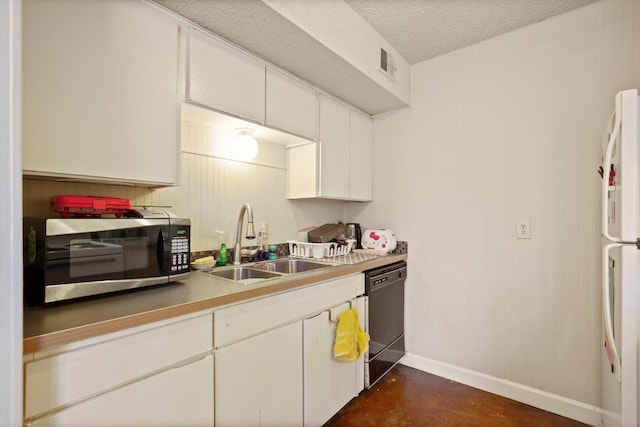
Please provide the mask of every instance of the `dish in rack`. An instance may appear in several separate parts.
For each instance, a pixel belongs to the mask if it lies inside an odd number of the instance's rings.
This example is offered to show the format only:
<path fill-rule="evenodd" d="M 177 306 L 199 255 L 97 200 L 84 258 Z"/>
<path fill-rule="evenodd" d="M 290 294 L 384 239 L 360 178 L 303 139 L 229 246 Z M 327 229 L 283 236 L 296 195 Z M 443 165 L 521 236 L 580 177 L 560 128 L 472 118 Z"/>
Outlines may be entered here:
<path fill-rule="evenodd" d="M 289 252 L 290 256 L 320 259 L 321 258 L 348 254 L 356 241 L 353 239 L 347 239 L 343 245 L 336 242 L 320 243 L 313 243 L 297 241 L 287 241 L 289 248 Z"/>

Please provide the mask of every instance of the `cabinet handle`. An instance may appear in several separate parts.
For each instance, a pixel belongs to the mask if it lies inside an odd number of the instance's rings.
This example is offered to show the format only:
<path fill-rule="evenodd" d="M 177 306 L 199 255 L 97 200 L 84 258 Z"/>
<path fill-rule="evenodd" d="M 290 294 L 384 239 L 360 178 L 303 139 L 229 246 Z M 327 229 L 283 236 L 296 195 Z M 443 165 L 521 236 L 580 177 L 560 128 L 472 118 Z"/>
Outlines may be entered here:
<path fill-rule="evenodd" d="M 613 322 L 611 308 L 610 290 L 611 284 L 609 278 L 609 256 L 611 248 L 618 248 L 624 246 L 619 243 L 612 243 L 607 245 L 603 248 L 602 259 L 602 279 L 603 293 L 602 297 L 603 305 L 603 312 L 605 336 L 605 344 L 610 349 L 613 356 L 613 362 L 612 369 L 618 382 L 621 383 L 621 363 L 613 331 Z"/>

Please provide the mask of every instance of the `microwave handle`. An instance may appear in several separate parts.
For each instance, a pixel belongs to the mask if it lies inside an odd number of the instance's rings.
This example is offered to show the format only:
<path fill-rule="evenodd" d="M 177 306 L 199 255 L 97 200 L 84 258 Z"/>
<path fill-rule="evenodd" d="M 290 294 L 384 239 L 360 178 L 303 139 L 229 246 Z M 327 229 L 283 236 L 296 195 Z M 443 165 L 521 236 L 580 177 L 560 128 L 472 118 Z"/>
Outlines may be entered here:
<path fill-rule="evenodd" d="M 88 259 L 84 259 L 80 258 L 76 259 L 72 258 L 71 259 L 55 260 L 51 260 L 46 262 L 47 266 L 58 267 L 56 266 L 61 266 L 65 267 L 71 264 L 77 265 L 80 264 L 87 264 L 106 263 L 115 262 L 119 261 L 118 257 L 114 256 L 109 257 L 92 257 Z"/>
<path fill-rule="evenodd" d="M 158 266 L 158 271 L 163 271 L 164 267 L 165 255 L 165 240 L 162 228 L 158 233 L 156 249 L 156 254 Z"/>

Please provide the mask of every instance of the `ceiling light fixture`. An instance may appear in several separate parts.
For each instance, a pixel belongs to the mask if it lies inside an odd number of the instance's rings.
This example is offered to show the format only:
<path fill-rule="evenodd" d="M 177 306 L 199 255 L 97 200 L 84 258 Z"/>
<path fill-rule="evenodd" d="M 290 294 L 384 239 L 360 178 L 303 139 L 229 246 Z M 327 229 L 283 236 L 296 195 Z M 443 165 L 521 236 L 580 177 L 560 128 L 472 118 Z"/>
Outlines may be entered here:
<path fill-rule="evenodd" d="M 236 131 L 237 134 L 235 144 L 235 149 L 236 157 L 240 160 L 249 160 L 253 159 L 257 155 L 259 148 L 258 143 L 253 136 L 253 129 L 247 128 L 237 128 Z"/>

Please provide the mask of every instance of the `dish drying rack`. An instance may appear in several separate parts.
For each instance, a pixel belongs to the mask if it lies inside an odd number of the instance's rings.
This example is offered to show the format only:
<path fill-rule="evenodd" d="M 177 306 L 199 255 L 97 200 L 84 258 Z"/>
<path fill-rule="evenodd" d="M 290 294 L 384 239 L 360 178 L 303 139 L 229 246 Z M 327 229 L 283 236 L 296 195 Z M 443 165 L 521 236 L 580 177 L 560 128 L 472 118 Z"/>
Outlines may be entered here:
<path fill-rule="evenodd" d="M 320 258 L 345 255 L 352 251 L 353 246 L 356 241 L 355 239 L 345 239 L 346 244 L 339 244 L 335 242 L 321 243 L 313 243 L 297 241 L 287 241 L 289 248 L 289 252 L 290 256 L 299 257 L 320 259 Z"/>

